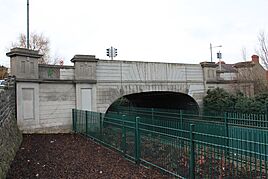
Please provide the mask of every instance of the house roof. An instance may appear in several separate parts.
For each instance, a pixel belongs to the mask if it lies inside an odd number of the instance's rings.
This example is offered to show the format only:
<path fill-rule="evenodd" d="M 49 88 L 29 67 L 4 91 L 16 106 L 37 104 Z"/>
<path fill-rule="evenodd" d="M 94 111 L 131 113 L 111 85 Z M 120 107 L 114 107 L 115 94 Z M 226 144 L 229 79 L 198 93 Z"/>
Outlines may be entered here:
<path fill-rule="evenodd" d="M 221 65 L 221 69 L 220 71 L 220 67 L 218 63 L 217 66 L 218 64 L 217 69 L 218 72 L 233 73 L 237 72 L 237 68 L 244 68 L 253 67 L 255 65 L 254 62 L 250 61 L 245 61 L 247 62 L 240 62 L 233 64 L 228 64 L 222 63 Z"/>
<path fill-rule="evenodd" d="M 221 70 L 220 71 L 220 67 L 218 63 L 217 71 L 228 73 L 236 73 L 237 71 L 237 70 L 234 66 L 234 64 L 223 64 L 222 62 L 221 66 Z"/>
<path fill-rule="evenodd" d="M 239 62 L 235 64 L 234 63 L 234 67 L 238 68 L 249 67 L 253 67 L 255 64 L 251 61 L 248 61 L 244 62 Z"/>

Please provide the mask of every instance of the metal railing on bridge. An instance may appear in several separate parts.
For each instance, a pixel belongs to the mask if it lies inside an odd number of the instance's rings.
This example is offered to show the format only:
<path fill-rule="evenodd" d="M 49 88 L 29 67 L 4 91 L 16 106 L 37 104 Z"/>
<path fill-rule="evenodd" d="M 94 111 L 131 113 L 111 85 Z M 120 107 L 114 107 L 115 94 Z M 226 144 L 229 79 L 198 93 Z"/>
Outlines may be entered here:
<path fill-rule="evenodd" d="M 89 111 L 73 110 L 73 131 L 84 134 L 96 140 L 105 145 L 118 151 L 127 158 L 139 163 L 158 168 L 174 176 L 181 178 L 225 178 L 229 177 L 236 178 L 268 178 L 268 123 L 266 115 L 262 114 L 249 114 L 227 113 L 217 116 L 206 116 L 200 115 L 195 112 L 139 108 L 134 108 L 129 110 L 121 108 L 122 110 L 105 114 Z"/>

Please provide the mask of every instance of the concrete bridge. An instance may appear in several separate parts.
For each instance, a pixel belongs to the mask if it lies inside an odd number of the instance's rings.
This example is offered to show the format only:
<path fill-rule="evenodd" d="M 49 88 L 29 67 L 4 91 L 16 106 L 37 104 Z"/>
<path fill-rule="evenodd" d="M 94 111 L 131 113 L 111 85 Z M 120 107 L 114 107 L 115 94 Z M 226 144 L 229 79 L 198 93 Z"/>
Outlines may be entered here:
<path fill-rule="evenodd" d="M 124 96 L 130 100 L 138 106 L 144 104 L 154 107 L 161 105 L 172 105 L 176 108 L 181 108 L 187 106 L 194 105 L 198 106 L 202 105 L 202 99 L 205 93 L 206 85 L 204 73 L 204 68 L 199 64 L 156 63 L 152 62 L 109 60 L 100 60 L 91 55 L 75 55 L 71 60 L 75 66 L 59 66 L 38 64 L 38 58 L 42 57 L 37 51 L 15 48 L 6 55 L 10 57 L 11 71 L 11 75 L 16 75 L 17 85 L 17 119 L 19 127 L 25 132 L 44 132 L 67 131 L 71 129 L 71 109 L 75 108 L 101 112 L 105 112 L 111 104 L 121 97 Z"/>

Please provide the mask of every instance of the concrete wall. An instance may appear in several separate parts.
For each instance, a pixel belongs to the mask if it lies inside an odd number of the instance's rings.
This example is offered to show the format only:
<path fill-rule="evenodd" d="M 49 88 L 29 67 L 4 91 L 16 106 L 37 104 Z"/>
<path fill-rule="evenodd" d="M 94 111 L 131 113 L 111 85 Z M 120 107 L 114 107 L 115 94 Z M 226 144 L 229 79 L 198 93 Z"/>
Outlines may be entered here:
<path fill-rule="evenodd" d="M 97 70 L 96 72 L 97 76 L 97 80 L 103 82 L 107 81 L 111 82 L 116 81 L 121 81 L 121 79 L 126 82 L 130 81 L 134 83 L 137 82 L 151 82 L 149 81 L 158 82 L 164 81 L 173 82 L 183 81 L 181 82 L 190 81 L 196 81 L 198 82 L 203 81 L 203 74 L 202 70 L 201 65 L 197 64 L 180 64 L 149 62 L 122 61 L 99 60 L 97 64 Z"/>
<path fill-rule="evenodd" d="M 76 107 L 75 85 L 73 84 L 58 84 L 40 83 L 39 88 L 39 123 L 41 128 L 51 128 L 56 129 L 54 128 L 62 129 L 57 131 L 67 130 L 71 128 L 71 123 L 72 123 L 71 119 L 72 115 L 71 111 Z"/>
<path fill-rule="evenodd" d="M 21 130 L 25 130 L 33 128 L 39 128 L 39 84 L 37 83 L 19 82 L 18 80 L 17 85 L 17 121 L 18 125 Z"/>
<path fill-rule="evenodd" d="M 237 74 L 235 73 L 220 73 L 219 76 L 220 79 L 227 80 L 237 80 Z"/>
<path fill-rule="evenodd" d="M 72 66 L 66 66 L 50 65 L 40 64 L 38 65 L 39 69 L 39 79 L 45 79 L 50 80 L 48 79 L 55 80 L 74 80 L 74 67 Z"/>
<path fill-rule="evenodd" d="M 70 132 L 72 122 L 71 119 L 72 115 L 71 110 L 76 108 L 76 93 L 75 84 L 71 84 L 47 83 L 46 82 L 40 83 L 34 83 L 18 82 L 17 89 L 18 98 L 17 96 L 18 115 L 17 113 L 19 127 L 26 133 L 39 132 Z M 34 95 L 31 98 L 30 95 Z M 27 93 L 31 92 L 31 94 Z M 29 95 L 28 97 L 25 95 Z M 26 108 L 25 106 L 29 106 Z"/>
<path fill-rule="evenodd" d="M 202 100 L 204 93 L 204 88 L 203 73 L 201 65 L 197 64 L 182 64 L 162 63 L 142 62 L 116 61 L 100 60 L 97 64 L 97 110 L 101 112 L 105 112 L 108 108 L 114 101 L 122 96 L 129 94 L 136 93 L 151 91 L 166 91 L 179 92 L 187 94 L 191 96 L 196 100 L 199 105 L 202 105 Z"/>
<path fill-rule="evenodd" d="M 20 131 L 19 130 L 16 122 L 15 113 L 15 91 L 14 84 L 9 84 L 10 86 L 4 90 L 0 90 L 0 178 L 5 178 L 7 172 L 11 163 L 15 156 L 17 150 L 18 150 L 22 140 L 22 136 Z"/>
<path fill-rule="evenodd" d="M 91 55 L 75 55 L 71 61 L 75 64 L 72 66 L 38 65 L 38 58 L 40 57 L 36 51 L 14 48 L 6 55 L 10 56 L 13 66 L 12 74 L 17 75 L 17 105 L 18 111 L 17 116 L 18 124 L 21 130 L 26 133 L 37 132 L 69 132 L 72 126 L 71 115 L 71 109 L 75 108 L 91 110 L 101 112 L 105 112 L 114 101 L 124 95 L 150 91 L 167 91 L 184 93 L 189 95 L 195 99 L 199 105 L 202 105 L 202 100 L 205 91 L 204 84 L 203 71 L 200 64 L 181 64 L 163 63 L 145 62 L 106 60 L 100 60 Z M 35 74 L 29 75 L 27 71 L 20 71 L 21 65 L 25 60 L 25 56 L 33 67 L 39 67 L 30 72 Z"/>

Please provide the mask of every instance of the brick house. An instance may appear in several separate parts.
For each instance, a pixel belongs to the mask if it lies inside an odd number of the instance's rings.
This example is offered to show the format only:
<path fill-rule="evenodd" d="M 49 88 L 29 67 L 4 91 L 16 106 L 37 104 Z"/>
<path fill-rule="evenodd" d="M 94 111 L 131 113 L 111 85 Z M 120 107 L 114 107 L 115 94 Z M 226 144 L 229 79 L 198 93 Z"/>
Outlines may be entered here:
<path fill-rule="evenodd" d="M 200 62 L 203 69 L 206 86 L 206 90 L 211 89 L 218 87 L 223 88 L 230 92 L 235 92 L 240 91 L 248 96 L 252 96 L 255 94 L 265 91 L 267 88 L 268 77 L 268 73 L 259 62 L 259 56 L 253 54 L 250 61 L 240 62 L 233 64 L 226 64 L 223 62 L 219 63 L 211 62 Z"/>

